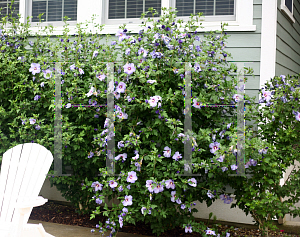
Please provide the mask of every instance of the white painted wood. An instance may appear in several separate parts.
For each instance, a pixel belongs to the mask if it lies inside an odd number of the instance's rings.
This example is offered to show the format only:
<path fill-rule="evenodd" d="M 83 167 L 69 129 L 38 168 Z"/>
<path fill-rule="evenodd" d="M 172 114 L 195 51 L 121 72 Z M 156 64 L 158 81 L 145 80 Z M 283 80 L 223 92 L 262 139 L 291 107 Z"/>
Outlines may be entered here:
<path fill-rule="evenodd" d="M 53 235 L 47 234 L 41 225 L 28 225 L 27 223 L 33 207 L 42 205 L 48 200 L 38 196 L 53 160 L 51 152 L 41 145 L 34 143 L 26 143 L 15 146 L 4 153 L 2 161 L 0 177 L 0 237 L 49 237 Z"/>

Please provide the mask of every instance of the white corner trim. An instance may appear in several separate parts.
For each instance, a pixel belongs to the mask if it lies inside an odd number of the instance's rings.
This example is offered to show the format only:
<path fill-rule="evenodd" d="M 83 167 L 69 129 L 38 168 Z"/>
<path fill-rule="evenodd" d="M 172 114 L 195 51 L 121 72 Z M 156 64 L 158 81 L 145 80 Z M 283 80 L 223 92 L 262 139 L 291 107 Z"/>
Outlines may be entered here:
<path fill-rule="evenodd" d="M 276 50 L 276 42 L 277 20 L 277 1 L 271 0 L 262 0 L 262 13 L 261 36 L 261 49 L 260 72 L 260 88 L 268 81 L 275 76 L 275 72 Z"/>
<path fill-rule="evenodd" d="M 290 12 L 290 10 L 286 7 L 285 2 L 285 0 L 281 0 L 281 4 L 280 8 L 290 19 L 294 24 L 295 22 L 295 20 L 293 16 L 293 6 L 292 8 L 292 12 Z"/>

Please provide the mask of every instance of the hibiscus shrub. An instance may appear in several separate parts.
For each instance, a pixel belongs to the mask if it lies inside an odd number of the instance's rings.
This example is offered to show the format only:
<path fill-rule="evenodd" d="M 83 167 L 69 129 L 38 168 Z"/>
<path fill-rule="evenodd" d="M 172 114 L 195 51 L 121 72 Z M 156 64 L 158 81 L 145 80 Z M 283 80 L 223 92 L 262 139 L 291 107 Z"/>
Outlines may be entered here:
<path fill-rule="evenodd" d="M 115 172 L 119 177 L 109 174 L 106 168 L 100 169 L 102 176 L 92 180 L 86 179 L 83 189 L 95 194 L 91 201 L 101 205 L 106 197 L 119 199 L 120 203 L 109 209 L 105 203 L 105 212 L 98 206 L 91 216 L 102 214 L 110 217 L 106 223 L 99 223 L 102 232 L 112 229 L 111 236 L 126 223 L 135 223 L 139 221 L 150 223 L 153 233 L 159 234 L 176 226 L 182 226 L 186 232 L 195 231 L 204 234 L 215 233 L 203 224 L 195 223 L 192 213 L 198 210 L 193 208 L 195 200 L 206 201 L 209 206 L 217 195 L 224 193 L 224 185 L 218 180 L 212 178 L 216 172 L 236 173 L 236 149 L 228 148 L 236 145 L 235 133 L 236 117 L 236 108 L 225 106 L 239 101 L 242 97 L 235 92 L 237 88 L 237 78 L 231 74 L 237 70 L 236 66 L 226 61 L 227 54 L 224 50 L 227 36 L 224 32 L 224 24 L 221 32 L 206 34 L 202 40 L 196 33 L 197 26 L 193 26 L 194 16 L 187 23 L 184 33 L 179 31 L 182 20 L 176 20 L 176 11 L 170 11 L 157 21 L 149 19 L 136 37 L 127 32 L 126 25 L 121 26 L 117 33 L 122 54 L 123 70 L 115 70 L 114 76 L 116 88 L 114 92 L 116 113 L 115 132 L 108 133 L 112 122 L 108 117 L 104 124 L 104 131 L 96 137 L 107 135 L 99 140 L 92 141 L 94 145 L 106 146 L 113 136 L 118 143 L 115 155 Z M 184 133 L 184 82 L 185 62 L 190 62 L 193 92 L 192 119 L 192 134 Z M 192 167 L 184 166 L 184 144 L 189 138 L 192 142 Z M 202 176 L 180 176 L 185 169 L 190 169 L 194 174 L 197 170 Z M 225 105 L 217 107 L 201 107 L 201 104 L 218 104 Z M 94 91 L 100 86 L 93 84 L 88 96 L 93 96 Z M 227 203 L 233 201 L 223 194 L 222 199 Z M 108 75 L 107 64 L 102 69 L 104 75 Z M 246 116 L 248 121 L 251 117 L 251 107 Z M 99 160 L 93 151 L 91 159 Z M 247 103 L 255 102 L 246 95 Z M 250 130 L 251 126 L 247 126 L 247 135 Z M 200 45 L 193 45 L 197 40 Z M 197 23 L 201 14 L 196 17 Z M 152 21 L 153 25 L 146 24 Z M 101 94 L 104 98 L 108 95 Z"/>
<path fill-rule="evenodd" d="M 84 29 L 78 23 L 76 35 L 68 35 L 68 25 L 65 20 L 63 35 L 50 39 L 49 33 L 53 32 L 53 28 L 47 28 L 40 30 L 35 34 L 29 31 L 29 17 L 26 24 L 21 24 L 14 18 L 3 18 L 0 25 L 0 46 L 1 50 L 0 57 L 0 78 L 1 88 L 0 99 L 1 103 L 0 108 L 1 117 L 0 124 L 0 159 L 7 150 L 19 144 L 33 142 L 42 145 L 54 154 L 54 119 L 55 113 L 54 109 L 55 81 L 55 62 L 63 62 L 61 68 L 62 119 L 62 134 L 63 174 L 71 173 L 68 165 L 72 170 L 72 176 L 50 177 L 51 184 L 56 186 L 63 196 L 75 206 L 80 213 L 89 213 L 89 209 L 94 209 L 96 204 L 87 202 L 92 196 L 88 193 L 81 193 L 82 182 L 87 178 L 92 179 L 98 172 L 99 168 L 105 167 L 105 155 L 96 163 L 87 157 L 92 148 L 91 143 L 94 135 L 100 127 L 98 123 L 103 124 L 105 120 L 105 111 L 100 107 L 92 110 L 88 107 L 70 108 L 65 105 L 69 103 L 90 105 L 96 103 L 87 97 L 83 98 L 81 94 L 86 94 L 90 85 L 86 82 L 89 78 L 89 83 L 98 78 L 91 79 L 90 74 L 94 73 L 93 68 L 84 65 L 87 59 L 91 64 L 96 64 L 97 60 L 102 61 L 116 60 L 117 55 L 108 54 L 110 46 L 106 44 L 100 44 L 101 36 L 84 33 Z M 5 27 L 9 23 L 13 24 L 11 28 Z M 105 100 L 99 103 L 105 104 Z M 53 164 L 51 170 L 53 174 Z"/>
<path fill-rule="evenodd" d="M 231 205 L 232 208 L 237 206 L 247 214 L 251 214 L 259 228 L 265 232 L 263 236 L 268 236 L 268 230 L 277 227 L 272 225 L 272 218 L 283 218 L 285 214 L 293 215 L 294 218 L 300 214 L 300 207 L 296 208 L 295 204 L 299 202 L 300 193 L 298 188 L 300 184 L 300 176 L 297 170 L 298 165 L 296 161 L 300 162 L 299 153 L 299 142 L 300 117 L 299 90 L 300 86 L 299 81 L 299 75 L 289 76 L 282 75 L 279 77 L 275 77 L 265 84 L 261 90 L 262 98 L 259 102 L 267 105 L 258 110 L 257 106 L 252 105 L 253 109 L 252 113 L 261 129 L 257 131 L 256 137 L 246 138 L 247 147 L 252 149 L 247 149 L 246 156 L 251 159 L 245 164 L 252 176 L 248 178 L 240 177 L 237 179 L 222 174 L 217 178 L 230 185 L 234 190 L 235 198 L 237 202 Z M 282 173 L 293 164 L 294 166 L 285 183 L 280 186 L 279 181 L 282 177 Z"/>

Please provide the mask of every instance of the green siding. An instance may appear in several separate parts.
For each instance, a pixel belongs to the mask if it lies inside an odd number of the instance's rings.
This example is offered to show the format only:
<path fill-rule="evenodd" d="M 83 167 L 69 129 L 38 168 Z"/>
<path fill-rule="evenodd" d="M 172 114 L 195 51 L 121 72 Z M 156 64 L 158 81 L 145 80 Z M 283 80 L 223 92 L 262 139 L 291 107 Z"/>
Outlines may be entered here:
<path fill-rule="evenodd" d="M 260 76 L 260 65 L 261 43 L 261 39 L 262 5 L 262 0 L 253 0 L 253 24 L 256 25 L 256 31 L 248 32 L 228 32 L 229 36 L 226 50 L 232 54 L 232 58 L 228 59 L 229 62 L 246 62 L 245 66 L 253 68 L 254 72 L 254 76 L 247 76 L 248 80 L 245 84 L 245 93 L 251 97 L 256 97 L 256 101 L 258 104 L 258 99 Z"/>
<path fill-rule="evenodd" d="M 276 58 L 275 75 L 278 76 L 282 74 L 288 75 L 286 74 L 292 75 L 300 73 L 300 4 L 299 0 L 294 0 L 293 16 L 295 20 L 294 24 L 285 14 L 285 13 L 280 10 L 280 5 L 282 1 L 278 0 L 277 13 L 277 21 L 276 44 Z"/>

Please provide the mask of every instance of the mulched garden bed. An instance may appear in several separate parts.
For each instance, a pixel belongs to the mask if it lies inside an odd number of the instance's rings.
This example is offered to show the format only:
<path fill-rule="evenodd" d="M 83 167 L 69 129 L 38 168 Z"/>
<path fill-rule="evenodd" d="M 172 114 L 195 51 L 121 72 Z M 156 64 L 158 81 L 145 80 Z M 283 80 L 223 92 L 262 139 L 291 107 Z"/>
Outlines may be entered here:
<path fill-rule="evenodd" d="M 88 227 L 96 230 L 95 226 L 100 222 L 104 223 L 107 219 L 107 217 L 100 216 L 96 216 L 94 219 L 90 220 L 90 215 L 78 215 L 73 207 L 66 205 L 59 204 L 51 201 L 49 201 L 42 206 L 33 208 L 30 218 L 32 220 L 36 220 L 55 223 L 69 225 Z M 261 236 L 261 235 L 258 229 L 238 228 L 230 227 L 226 225 L 222 225 L 218 224 L 219 233 L 225 232 L 227 229 L 231 236 Z M 123 227 L 120 232 L 151 236 L 157 236 L 152 233 L 150 226 L 139 222 L 135 225 L 129 224 Z M 164 237 L 168 236 L 172 237 L 181 236 L 198 237 L 201 235 L 195 232 L 189 233 L 185 233 L 184 229 L 177 227 L 173 229 L 168 231 L 167 231 L 160 235 Z M 290 236 L 295 237 L 299 235 L 285 235 L 279 230 L 275 231 L 271 231 L 269 236 L 276 237 Z M 209 227 L 213 227 L 210 224 Z"/>

